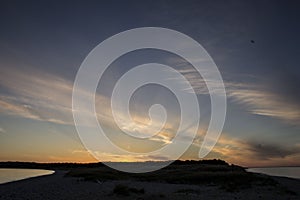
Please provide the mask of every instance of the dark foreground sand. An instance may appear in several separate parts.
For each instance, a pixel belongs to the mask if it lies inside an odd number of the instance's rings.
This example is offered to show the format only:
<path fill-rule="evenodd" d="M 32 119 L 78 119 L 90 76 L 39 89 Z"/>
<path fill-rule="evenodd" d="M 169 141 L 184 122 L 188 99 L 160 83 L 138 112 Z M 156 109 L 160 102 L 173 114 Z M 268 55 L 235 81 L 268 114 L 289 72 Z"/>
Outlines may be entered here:
<path fill-rule="evenodd" d="M 8 183 L 0 185 L 0 200 L 15 200 L 20 199 L 24 200 L 49 199 L 62 200 L 60 199 L 84 200 L 117 199 L 174 199 L 247 199 L 251 200 L 260 199 L 270 199 L 274 200 L 279 199 L 300 199 L 300 180 L 278 177 L 272 177 L 281 184 L 278 186 L 254 186 L 237 191 L 227 191 L 215 185 L 195 185 L 173 184 L 147 182 L 129 181 L 115 181 L 97 182 L 84 181 L 80 178 L 68 177 L 64 177 L 66 172 L 57 170 L 55 174 Z M 137 190 L 130 190 L 128 194 L 119 194 L 114 191 L 115 186 L 120 184 L 128 188 L 134 188 Z"/>

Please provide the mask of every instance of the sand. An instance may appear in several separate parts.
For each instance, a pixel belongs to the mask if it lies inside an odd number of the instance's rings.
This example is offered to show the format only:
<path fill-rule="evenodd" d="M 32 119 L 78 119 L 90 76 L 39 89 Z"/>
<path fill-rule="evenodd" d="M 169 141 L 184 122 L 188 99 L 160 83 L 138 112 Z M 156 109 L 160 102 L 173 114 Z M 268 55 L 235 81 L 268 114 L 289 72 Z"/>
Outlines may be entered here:
<path fill-rule="evenodd" d="M 66 171 L 56 171 L 54 174 L 17 181 L 0 185 L 0 200 L 34 200 L 38 199 L 49 200 L 57 200 L 68 199 L 77 200 L 128 199 L 152 199 L 150 200 L 159 199 L 212 199 L 247 199 L 251 200 L 258 199 L 270 199 L 274 200 L 279 199 L 300 199 L 299 193 L 300 189 L 300 180 L 280 177 L 273 177 L 280 183 L 280 187 L 257 185 L 234 192 L 226 191 L 218 186 L 212 185 L 194 185 L 174 184 L 132 181 L 107 181 L 103 182 L 99 180 L 99 183 L 94 182 L 84 181 L 80 178 L 68 177 L 64 177 Z M 130 191 L 128 195 L 117 194 L 114 190 L 115 186 L 120 184 L 128 188 L 134 188 L 138 190 L 136 191 Z M 143 189 L 144 193 L 138 191 L 140 191 Z"/>

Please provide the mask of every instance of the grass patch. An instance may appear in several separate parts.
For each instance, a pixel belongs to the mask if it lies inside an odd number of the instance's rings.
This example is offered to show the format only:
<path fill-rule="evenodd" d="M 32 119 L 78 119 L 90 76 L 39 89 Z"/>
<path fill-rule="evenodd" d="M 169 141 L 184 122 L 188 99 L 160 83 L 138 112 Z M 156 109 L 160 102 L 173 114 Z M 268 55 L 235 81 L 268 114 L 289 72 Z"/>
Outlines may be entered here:
<path fill-rule="evenodd" d="M 144 194 L 145 192 L 146 191 L 142 188 L 143 189 L 132 188 L 122 184 L 118 184 L 114 187 L 113 191 L 113 195 L 114 194 L 122 196 L 128 196 L 132 193 L 137 194 Z"/>
<path fill-rule="evenodd" d="M 186 194 L 200 194 L 200 191 L 192 189 L 180 189 L 176 191 L 175 192 L 175 193 Z"/>

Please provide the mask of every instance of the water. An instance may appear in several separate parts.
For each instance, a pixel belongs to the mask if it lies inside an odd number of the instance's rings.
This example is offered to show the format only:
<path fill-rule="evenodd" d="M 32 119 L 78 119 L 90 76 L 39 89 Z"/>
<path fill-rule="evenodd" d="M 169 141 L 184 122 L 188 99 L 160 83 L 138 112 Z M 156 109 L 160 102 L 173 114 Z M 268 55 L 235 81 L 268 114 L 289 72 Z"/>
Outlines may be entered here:
<path fill-rule="evenodd" d="M 278 176 L 294 178 L 300 179 L 300 167 L 274 167 L 270 168 L 250 168 L 246 170 L 250 172 L 251 172 L 267 174 L 268 175 L 274 176 Z"/>
<path fill-rule="evenodd" d="M 1 168 L 0 171 L 0 184 L 8 182 L 20 180 L 28 178 L 40 176 L 45 175 L 53 174 L 55 172 L 53 171 L 48 170 L 32 169 L 17 169 Z"/>

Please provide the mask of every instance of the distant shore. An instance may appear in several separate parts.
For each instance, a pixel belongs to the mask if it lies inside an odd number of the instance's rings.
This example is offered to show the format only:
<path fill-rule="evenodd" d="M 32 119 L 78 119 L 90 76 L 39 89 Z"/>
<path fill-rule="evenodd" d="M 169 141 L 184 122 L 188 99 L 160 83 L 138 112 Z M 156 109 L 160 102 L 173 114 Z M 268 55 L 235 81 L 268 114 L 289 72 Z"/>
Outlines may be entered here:
<path fill-rule="evenodd" d="M 54 174 L 31 178 L 18 181 L 0 184 L 0 200 L 9 200 L 28 199 L 32 200 L 43 199 L 54 199 L 58 200 L 67 199 L 77 200 L 122 199 L 147 199 L 151 200 L 160 199 L 229 199 L 243 199 L 247 200 L 260 199 L 300 199 L 300 180 L 296 179 L 280 177 L 274 177 L 265 175 L 249 173 L 238 167 L 229 165 L 202 165 L 188 163 L 189 167 L 184 163 L 180 163 L 160 171 L 142 175 L 134 175 L 112 171 L 109 169 L 96 167 L 67 169 L 69 170 L 56 169 Z"/>

